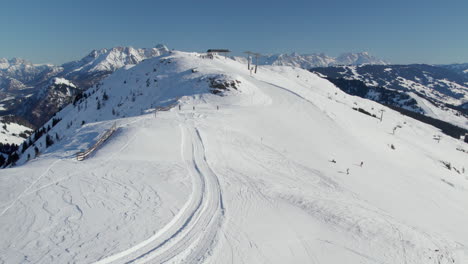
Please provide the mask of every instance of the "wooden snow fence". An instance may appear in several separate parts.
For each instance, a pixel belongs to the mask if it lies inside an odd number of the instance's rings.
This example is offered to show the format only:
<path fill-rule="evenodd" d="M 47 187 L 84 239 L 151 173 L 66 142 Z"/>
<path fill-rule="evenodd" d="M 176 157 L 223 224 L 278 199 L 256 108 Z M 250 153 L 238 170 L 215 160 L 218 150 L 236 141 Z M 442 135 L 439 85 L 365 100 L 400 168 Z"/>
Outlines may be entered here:
<path fill-rule="evenodd" d="M 161 111 L 167 111 L 174 107 L 179 103 L 177 102 L 171 104 L 170 105 L 164 106 L 155 107 L 157 108 L 155 110 L 156 112 Z"/>
<path fill-rule="evenodd" d="M 76 155 L 77 160 L 80 161 L 81 161 L 85 159 L 94 151 L 100 146 L 116 131 L 117 127 L 115 122 L 112 127 L 106 131 L 106 133 L 102 135 L 96 143 L 92 146 L 86 150 L 82 152 L 78 152 Z"/>

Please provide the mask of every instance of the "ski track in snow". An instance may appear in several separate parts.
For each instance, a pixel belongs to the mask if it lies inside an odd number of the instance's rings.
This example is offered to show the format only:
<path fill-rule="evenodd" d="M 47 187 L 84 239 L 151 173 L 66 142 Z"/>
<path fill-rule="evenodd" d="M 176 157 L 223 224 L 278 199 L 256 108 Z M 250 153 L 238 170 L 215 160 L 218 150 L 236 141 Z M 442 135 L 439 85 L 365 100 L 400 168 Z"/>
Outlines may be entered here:
<path fill-rule="evenodd" d="M 54 165 L 55 165 L 62 160 L 60 159 L 59 159 L 55 161 L 38 177 L 15 199 L 10 203 L 10 205 L 5 208 L 0 215 L 1 216 L 2 216 L 11 208 L 25 195 L 27 195 L 29 190 L 42 178 L 48 173 L 49 173 Z"/>
<path fill-rule="evenodd" d="M 192 193 L 183 207 L 172 220 L 152 236 L 146 240 L 137 244 L 130 248 L 114 255 L 106 257 L 96 262 L 97 264 L 116 263 L 145 263 L 149 261 L 153 263 L 178 262 L 199 262 L 205 259 L 210 254 L 210 248 L 214 246 L 224 215 L 224 208 L 219 180 L 208 164 L 206 158 L 204 145 L 199 130 L 193 125 L 186 124 L 195 121 L 186 119 L 179 124 L 182 133 L 181 148 L 181 155 L 186 164 L 187 169 L 192 179 Z"/>
<path fill-rule="evenodd" d="M 0 216 L 2 216 L 19 201 L 25 196 L 30 195 L 50 186 L 52 186 L 64 180 L 66 180 L 83 172 L 81 170 L 74 173 L 68 175 L 50 183 L 40 187 L 31 191 L 29 190 L 35 185 L 46 175 L 50 172 L 54 172 L 51 169 L 59 162 L 66 161 L 63 159 L 58 159 L 48 166 L 48 168 L 39 176 L 15 199 L 0 213 Z M 105 164 L 110 160 L 123 151 L 137 136 L 134 136 L 126 142 L 119 150 L 113 153 L 104 159 L 97 167 L 101 166 Z M 128 122 L 120 125 L 117 127 L 128 126 L 129 124 L 133 124 L 149 117 L 140 117 Z M 109 124 L 114 123 L 114 121 L 108 121 Z M 94 154 L 93 152 L 90 156 L 92 157 Z M 99 148 L 94 151 L 95 152 L 99 150 Z M 74 158 L 74 154 L 72 157 Z"/>

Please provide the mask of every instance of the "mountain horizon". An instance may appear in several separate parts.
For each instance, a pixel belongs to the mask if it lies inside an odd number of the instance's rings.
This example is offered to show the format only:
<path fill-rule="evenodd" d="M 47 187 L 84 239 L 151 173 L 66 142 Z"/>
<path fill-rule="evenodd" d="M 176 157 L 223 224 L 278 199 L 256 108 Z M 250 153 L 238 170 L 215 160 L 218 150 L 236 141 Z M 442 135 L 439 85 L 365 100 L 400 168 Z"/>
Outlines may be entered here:
<path fill-rule="evenodd" d="M 395 63 L 391 60 L 383 59 L 368 51 L 359 51 L 355 52 L 345 51 L 334 56 L 330 55 L 325 52 L 303 52 L 290 51 L 286 52 L 270 52 L 262 53 L 260 64 L 268 64 L 268 60 L 277 57 L 318 57 L 332 59 L 337 59 L 338 61 L 345 62 L 345 56 L 365 56 L 375 60 L 373 64 L 382 64 L 405 65 L 419 64 L 440 65 L 453 65 L 456 70 L 456 66 L 465 67 L 468 62 L 461 61 L 446 63 L 427 63 L 419 61 L 414 61 L 406 63 Z M 92 49 L 84 55 L 73 60 L 65 61 L 61 63 L 55 63 L 45 62 L 37 63 L 27 58 L 17 56 L 9 57 L 11 58 L 0 57 L 0 69 L 5 68 L 11 64 L 15 65 L 24 64 L 35 66 L 62 66 L 68 63 L 81 60 L 82 59 L 93 55 L 93 53 L 101 53 L 116 49 L 152 49 L 132 46 L 118 45 L 120 46 L 115 46 L 106 48 Z M 231 52 L 235 57 L 244 58 L 247 56 L 241 50 Z M 169 50 L 167 45 L 163 44 L 157 44 L 153 47 L 157 49 L 162 47 Z M 359 63 L 351 61 L 342 65 L 365 64 L 365 62 Z M 313 65 L 312 67 L 332 66 L 337 64 L 324 64 L 322 65 Z M 197 52 L 203 53 L 206 50 L 202 50 Z"/>

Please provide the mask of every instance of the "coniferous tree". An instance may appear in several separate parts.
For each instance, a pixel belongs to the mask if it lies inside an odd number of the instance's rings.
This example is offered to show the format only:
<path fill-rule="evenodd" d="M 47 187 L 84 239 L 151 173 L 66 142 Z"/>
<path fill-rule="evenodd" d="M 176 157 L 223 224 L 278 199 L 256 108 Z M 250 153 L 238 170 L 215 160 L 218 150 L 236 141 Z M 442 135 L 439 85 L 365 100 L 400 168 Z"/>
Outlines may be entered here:
<path fill-rule="evenodd" d="M 51 146 L 54 142 L 53 143 L 52 137 L 49 137 L 51 136 L 47 134 L 46 137 L 46 147 L 47 147 Z"/>
<path fill-rule="evenodd" d="M 61 118 L 53 118 L 52 122 L 52 126 L 54 126 L 59 122 L 61 121 Z"/>
<path fill-rule="evenodd" d="M 0 155 L 0 167 L 4 167 L 2 166 L 5 165 L 6 160 L 4 156 L 2 155 Z"/>
<path fill-rule="evenodd" d="M 27 142 L 26 141 L 22 144 L 22 148 L 21 152 L 24 153 L 28 147 L 29 147 Z"/>
<path fill-rule="evenodd" d="M 8 157 L 7 162 L 6 160 L 6 165 L 15 165 L 16 162 L 19 158 L 18 154 L 15 152 L 11 154 Z"/>

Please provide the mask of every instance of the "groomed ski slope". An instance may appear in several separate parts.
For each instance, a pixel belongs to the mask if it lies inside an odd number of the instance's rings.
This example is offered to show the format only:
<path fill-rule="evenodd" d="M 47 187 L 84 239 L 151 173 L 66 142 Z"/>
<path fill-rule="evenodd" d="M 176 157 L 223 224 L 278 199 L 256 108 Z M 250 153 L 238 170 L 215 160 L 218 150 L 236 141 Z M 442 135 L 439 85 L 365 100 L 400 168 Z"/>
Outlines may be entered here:
<path fill-rule="evenodd" d="M 39 157 L 26 162 L 26 155 L 34 153 L 31 148 L 22 156 L 17 167 L 0 171 L 0 262 L 9 263 L 366 263 L 468 263 L 468 210 L 468 171 L 467 153 L 455 149 L 468 149 L 466 144 L 444 135 L 438 144 L 432 136 L 442 134 L 437 129 L 408 118 L 373 102 L 344 94 L 330 83 L 307 71 L 288 67 L 261 67 L 256 75 L 250 76 L 244 64 L 226 58 L 202 59 L 195 53 L 174 52 L 118 71 L 105 80 L 93 94 L 76 106 L 69 106 L 57 115 L 63 120 L 48 133 L 58 133 L 60 138 L 52 147 L 42 149 Z M 74 160 L 74 154 L 93 144 L 115 121 L 118 127 L 117 132 L 89 158 L 81 162 Z M 237 90 L 231 89 L 220 96 L 209 93 L 209 78 L 228 81 L 238 80 Z M 380 117 L 380 109 L 385 109 L 383 122 L 353 109 L 359 107 Z M 156 106 L 174 105 L 171 110 L 154 112 Z M 110 98 L 104 102 L 100 100 L 105 92 Z M 441 161 L 450 162 L 452 170 L 448 169 Z"/>

